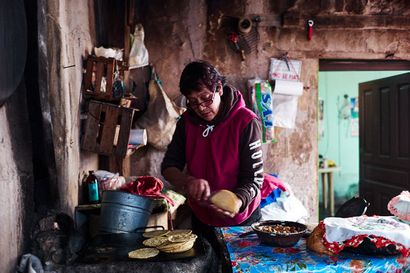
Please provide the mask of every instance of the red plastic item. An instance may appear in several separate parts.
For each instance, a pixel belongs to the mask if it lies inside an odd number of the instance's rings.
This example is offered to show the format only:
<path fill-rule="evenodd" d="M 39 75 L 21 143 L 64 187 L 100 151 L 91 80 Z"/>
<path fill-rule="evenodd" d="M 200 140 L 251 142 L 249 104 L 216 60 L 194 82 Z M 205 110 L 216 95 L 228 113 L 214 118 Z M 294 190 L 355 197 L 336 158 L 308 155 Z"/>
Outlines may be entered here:
<path fill-rule="evenodd" d="M 121 187 L 120 190 L 123 191 L 138 195 L 156 198 L 163 198 L 167 200 L 169 204 L 174 205 L 174 202 L 167 196 L 162 194 L 161 191 L 163 188 L 163 182 L 159 179 L 155 177 L 151 176 L 139 176 L 136 180 L 126 184 Z"/>
<path fill-rule="evenodd" d="M 312 39 L 313 29 L 314 21 L 312 20 L 308 20 L 308 37 L 307 37 L 309 41 Z"/>

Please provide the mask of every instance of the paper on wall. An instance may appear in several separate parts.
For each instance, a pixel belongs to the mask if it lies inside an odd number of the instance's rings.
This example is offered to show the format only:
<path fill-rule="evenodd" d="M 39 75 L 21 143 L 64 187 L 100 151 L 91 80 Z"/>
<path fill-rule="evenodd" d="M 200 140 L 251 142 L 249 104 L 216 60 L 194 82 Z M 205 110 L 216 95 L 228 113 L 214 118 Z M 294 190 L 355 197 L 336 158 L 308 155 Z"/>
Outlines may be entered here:
<path fill-rule="evenodd" d="M 298 81 L 299 82 L 294 81 L 274 80 L 275 84 L 273 92 L 276 94 L 292 96 L 299 96 L 303 94 L 303 83 Z"/>
<path fill-rule="evenodd" d="M 302 62 L 298 60 L 279 59 L 275 58 L 271 58 L 271 61 L 269 71 L 269 79 L 273 80 L 278 79 L 276 80 L 298 81 L 300 81 L 300 78 Z"/>
<path fill-rule="evenodd" d="M 273 97 L 273 106 L 274 126 L 286 128 L 294 128 L 296 118 L 298 102 L 298 97 L 303 94 L 303 83 L 294 81 L 274 80 Z"/>

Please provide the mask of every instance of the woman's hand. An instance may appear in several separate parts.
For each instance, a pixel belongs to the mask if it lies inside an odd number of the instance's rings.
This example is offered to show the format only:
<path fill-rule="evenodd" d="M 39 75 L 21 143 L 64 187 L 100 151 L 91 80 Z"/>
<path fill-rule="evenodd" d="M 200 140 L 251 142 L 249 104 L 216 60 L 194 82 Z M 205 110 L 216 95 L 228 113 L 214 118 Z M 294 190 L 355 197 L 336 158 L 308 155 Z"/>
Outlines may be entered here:
<path fill-rule="evenodd" d="M 208 181 L 204 179 L 200 179 L 192 177 L 191 177 L 187 179 L 186 184 L 186 189 L 189 196 L 189 197 L 198 201 L 205 201 L 209 199 L 210 195 L 210 189 Z"/>
<path fill-rule="evenodd" d="M 215 210 L 220 217 L 228 217 L 232 218 L 235 217 L 236 213 L 233 213 L 229 211 L 225 210 L 222 209 L 218 207 L 211 203 L 208 205 Z M 242 202 L 239 198 L 238 201 L 236 204 L 239 212 L 239 208 L 242 206 Z"/>

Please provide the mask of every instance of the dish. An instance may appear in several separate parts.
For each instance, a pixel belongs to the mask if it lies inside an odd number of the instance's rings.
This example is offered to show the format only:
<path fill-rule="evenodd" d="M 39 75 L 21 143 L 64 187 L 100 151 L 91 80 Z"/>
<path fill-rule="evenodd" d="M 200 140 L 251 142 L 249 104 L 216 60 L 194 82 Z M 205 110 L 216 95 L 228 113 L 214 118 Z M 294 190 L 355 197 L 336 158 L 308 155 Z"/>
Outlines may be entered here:
<path fill-rule="evenodd" d="M 255 232 L 262 243 L 274 246 L 281 247 L 290 247 L 295 245 L 305 233 L 307 229 L 306 225 L 297 222 L 287 221 L 270 220 L 266 221 L 263 221 L 252 224 L 251 226 L 254 232 Z"/>

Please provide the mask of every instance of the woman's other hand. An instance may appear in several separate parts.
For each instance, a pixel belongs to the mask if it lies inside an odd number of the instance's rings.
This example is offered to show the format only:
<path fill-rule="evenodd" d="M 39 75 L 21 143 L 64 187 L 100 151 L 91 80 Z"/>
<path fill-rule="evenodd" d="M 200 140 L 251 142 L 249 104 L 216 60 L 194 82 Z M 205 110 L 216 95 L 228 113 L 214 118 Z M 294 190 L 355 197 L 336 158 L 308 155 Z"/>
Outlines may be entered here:
<path fill-rule="evenodd" d="M 221 217 L 221 215 L 225 217 L 227 216 L 233 218 L 239 211 L 243 204 L 242 200 L 233 192 L 229 190 L 225 189 L 222 189 L 215 192 L 214 192 L 210 198 L 210 205 Z"/>
<path fill-rule="evenodd" d="M 210 189 L 208 181 L 204 179 L 195 178 L 193 177 L 189 177 L 186 183 L 186 189 L 189 196 L 189 197 L 198 201 L 204 201 L 209 199 L 210 195 Z"/>

